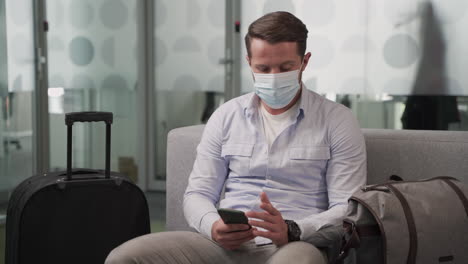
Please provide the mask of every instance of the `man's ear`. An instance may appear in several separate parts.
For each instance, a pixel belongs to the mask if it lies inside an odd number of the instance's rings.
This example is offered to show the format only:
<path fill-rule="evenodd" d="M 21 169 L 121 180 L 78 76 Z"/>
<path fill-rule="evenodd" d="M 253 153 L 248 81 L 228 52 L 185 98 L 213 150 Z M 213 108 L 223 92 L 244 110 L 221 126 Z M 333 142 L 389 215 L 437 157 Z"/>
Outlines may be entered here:
<path fill-rule="evenodd" d="M 304 71 L 306 67 L 308 64 L 310 58 L 311 56 L 311 54 L 312 53 L 308 52 L 304 55 L 303 62 L 303 63 L 301 71 Z"/>
<path fill-rule="evenodd" d="M 247 54 L 245 57 L 247 62 L 250 67 L 251 65 L 250 58 Z"/>

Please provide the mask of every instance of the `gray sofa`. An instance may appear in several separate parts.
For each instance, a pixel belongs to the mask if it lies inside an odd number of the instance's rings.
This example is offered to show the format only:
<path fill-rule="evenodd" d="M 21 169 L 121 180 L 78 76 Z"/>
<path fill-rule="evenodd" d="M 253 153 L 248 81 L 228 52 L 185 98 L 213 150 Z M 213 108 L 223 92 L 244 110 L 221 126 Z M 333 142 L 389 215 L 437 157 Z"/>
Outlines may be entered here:
<path fill-rule="evenodd" d="M 386 181 L 390 175 L 395 174 L 400 176 L 407 180 L 414 180 L 444 175 L 456 177 L 462 181 L 468 182 L 468 132 L 442 131 L 389 130 L 377 129 L 362 129 L 366 140 L 367 156 L 368 180 L 369 184 Z M 167 231 L 184 230 L 190 230 L 184 218 L 182 207 L 183 196 L 196 154 L 196 148 L 200 140 L 204 127 L 203 125 L 173 129 L 168 136 L 167 159 L 167 174 L 166 227 Z"/>

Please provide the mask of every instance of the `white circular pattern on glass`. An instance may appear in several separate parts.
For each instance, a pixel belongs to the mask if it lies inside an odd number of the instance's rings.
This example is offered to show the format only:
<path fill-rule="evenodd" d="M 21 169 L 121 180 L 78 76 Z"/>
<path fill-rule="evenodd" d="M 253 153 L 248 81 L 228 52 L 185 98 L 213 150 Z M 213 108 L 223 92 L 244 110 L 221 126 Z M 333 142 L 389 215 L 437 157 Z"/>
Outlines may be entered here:
<path fill-rule="evenodd" d="M 174 42 L 173 49 L 174 52 L 199 52 L 201 51 L 201 47 L 198 41 L 198 40 L 191 36 L 184 36 L 180 38 L 179 38 Z"/>
<path fill-rule="evenodd" d="M 319 0 L 308 0 L 304 1 L 302 11 L 303 18 L 303 22 L 309 27 L 316 28 L 324 26 L 332 22 L 335 16 L 335 4 L 333 0 L 325 0 L 327 1 Z"/>
<path fill-rule="evenodd" d="M 114 29 L 118 29 L 122 27 L 127 23 L 128 17 L 128 10 L 126 5 L 120 0 L 108 0 L 100 7 L 100 17 L 102 22 L 107 28 Z"/>
<path fill-rule="evenodd" d="M 295 13 L 295 7 L 291 0 L 267 0 L 265 4 L 264 5 L 263 12 L 264 14 L 276 11 L 285 11 L 289 12 L 293 14 Z"/>
<path fill-rule="evenodd" d="M 415 40 L 411 36 L 404 34 L 400 34 L 390 37 L 385 43 L 383 49 L 383 55 L 386 63 L 392 67 L 397 68 L 404 68 L 409 66 L 413 64 L 418 59 L 419 55 L 419 47 Z"/>
<path fill-rule="evenodd" d="M 94 47 L 90 40 L 84 37 L 75 37 L 71 42 L 69 46 L 69 55 L 71 60 L 74 64 L 79 66 L 83 66 L 87 65 L 91 63 L 94 57 Z"/>
<path fill-rule="evenodd" d="M 94 18 L 94 10 L 90 4 L 86 1 L 81 0 L 79 1 L 71 1 L 70 4 L 70 21 L 71 25 L 78 29 L 84 29 L 88 27 L 92 22 Z"/>
<path fill-rule="evenodd" d="M 313 69 L 319 69 L 324 68 L 330 64 L 334 57 L 334 46 L 332 42 L 325 36 L 314 35 L 316 36 L 310 36 L 307 41 L 307 50 L 311 52 L 312 55 L 309 61 L 309 66 Z"/>

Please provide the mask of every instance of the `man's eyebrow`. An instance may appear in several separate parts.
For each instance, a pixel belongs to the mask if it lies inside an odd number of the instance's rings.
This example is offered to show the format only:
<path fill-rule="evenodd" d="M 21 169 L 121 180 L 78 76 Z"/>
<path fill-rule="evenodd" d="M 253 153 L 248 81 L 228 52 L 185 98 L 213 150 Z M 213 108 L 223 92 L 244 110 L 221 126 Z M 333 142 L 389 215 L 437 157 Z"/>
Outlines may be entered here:
<path fill-rule="evenodd" d="M 290 60 L 291 61 L 286 61 L 281 63 L 280 66 L 286 65 L 289 64 L 294 64 L 292 65 L 296 64 L 296 61 Z M 270 67 L 270 65 L 262 64 L 254 64 L 255 67 Z"/>
<path fill-rule="evenodd" d="M 281 65 L 291 64 L 295 64 L 297 62 L 290 60 L 292 61 L 287 61 L 282 63 Z"/>

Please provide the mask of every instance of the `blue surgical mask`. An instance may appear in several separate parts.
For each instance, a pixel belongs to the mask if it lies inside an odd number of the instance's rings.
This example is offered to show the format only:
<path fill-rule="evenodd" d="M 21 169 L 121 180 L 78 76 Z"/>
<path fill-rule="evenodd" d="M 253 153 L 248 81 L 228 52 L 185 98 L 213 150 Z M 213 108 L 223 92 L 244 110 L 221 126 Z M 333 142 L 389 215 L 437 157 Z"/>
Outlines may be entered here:
<path fill-rule="evenodd" d="M 300 70 L 289 71 L 289 72 L 269 74 L 253 73 L 255 92 L 261 99 L 265 104 L 274 109 L 280 109 L 286 106 L 293 100 L 297 93 L 300 87 L 299 76 Z"/>

